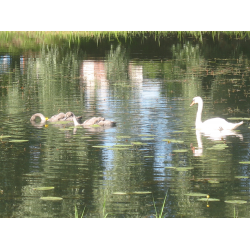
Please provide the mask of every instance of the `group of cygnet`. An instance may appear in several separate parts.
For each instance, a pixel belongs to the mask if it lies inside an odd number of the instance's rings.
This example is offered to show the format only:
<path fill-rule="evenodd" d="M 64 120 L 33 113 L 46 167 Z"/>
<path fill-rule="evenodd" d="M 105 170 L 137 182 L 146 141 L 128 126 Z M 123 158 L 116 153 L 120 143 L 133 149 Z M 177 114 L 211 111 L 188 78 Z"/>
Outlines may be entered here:
<path fill-rule="evenodd" d="M 66 113 L 60 113 L 51 117 L 52 118 L 46 118 L 43 114 L 39 113 L 32 115 L 30 119 L 31 123 L 34 123 L 37 117 L 38 117 L 41 119 L 41 123 L 45 123 L 46 121 L 50 122 L 65 121 L 72 121 L 74 122 L 74 126 L 89 126 L 93 125 L 108 126 L 115 126 L 116 124 L 116 122 L 108 120 L 104 120 L 106 119 L 102 117 L 92 117 L 92 118 L 87 120 L 82 123 L 80 123 L 80 122 L 82 118 L 81 116 L 77 117 L 70 111 L 65 114 Z"/>

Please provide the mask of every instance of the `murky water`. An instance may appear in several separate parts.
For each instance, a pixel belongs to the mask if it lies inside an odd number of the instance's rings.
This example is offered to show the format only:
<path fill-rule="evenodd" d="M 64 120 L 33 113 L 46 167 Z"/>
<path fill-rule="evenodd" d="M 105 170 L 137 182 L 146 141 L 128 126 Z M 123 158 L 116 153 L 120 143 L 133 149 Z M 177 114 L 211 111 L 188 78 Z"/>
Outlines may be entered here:
<path fill-rule="evenodd" d="M 163 214 L 166 217 L 249 217 L 249 147 L 250 135 L 248 126 L 249 110 L 249 49 L 247 43 L 238 41 L 229 41 L 226 47 L 219 43 L 195 44 L 188 42 L 171 42 L 151 45 L 155 50 L 149 50 L 149 44 L 139 46 L 111 44 L 101 51 L 102 43 L 96 51 L 85 47 L 62 49 L 58 46 L 44 47 L 38 52 L 23 52 L 23 54 L 1 53 L 0 58 L 0 110 L 1 114 L 0 145 L 0 217 L 75 217 L 75 206 L 80 216 L 84 210 L 84 217 L 154 217 L 159 214 L 166 196 Z M 195 132 L 196 106 L 189 107 L 193 97 L 198 95 L 202 96 L 204 101 L 203 120 L 217 116 L 228 119 L 246 118 L 235 134 L 227 135 L 220 134 L 207 136 Z M 71 124 L 53 124 L 49 123 L 45 126 L 33 126 L 29 119 L 35 113 L 39 112 L 49 117 L 58 113 L 71 111 L 85 120 L 94 116 L 101 116 L 117 122 L 117 127 L 74 128 Z M 55 201 L 46 200 L 46 196 L 63 198 Z M 39 187 L 52 187 L 48 190 L 38 190 Z"/>

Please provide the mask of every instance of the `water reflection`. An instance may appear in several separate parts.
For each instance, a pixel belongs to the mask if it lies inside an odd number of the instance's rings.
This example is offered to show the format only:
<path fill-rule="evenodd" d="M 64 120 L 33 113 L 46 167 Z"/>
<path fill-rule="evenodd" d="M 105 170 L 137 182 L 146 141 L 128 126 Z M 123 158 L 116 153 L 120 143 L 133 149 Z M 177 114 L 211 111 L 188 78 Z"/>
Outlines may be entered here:
<path fill-rule="evenodd" d="M 227 136 L 233 136 L 238 137 L 242 142 L 243 140 L 243 135 L 238 133 L 239 132 L 228 130 L 210 130 L 201 132 L 200 130 L 196 129 L 196 136 L 198 147 L 194 148 L 193 149 L 193 155 L 196 156 L 201 156 L 203 155 L 203 151 L 202 136 L 204 136 L 209 139 L 213 141 L 226 141 Z"/>

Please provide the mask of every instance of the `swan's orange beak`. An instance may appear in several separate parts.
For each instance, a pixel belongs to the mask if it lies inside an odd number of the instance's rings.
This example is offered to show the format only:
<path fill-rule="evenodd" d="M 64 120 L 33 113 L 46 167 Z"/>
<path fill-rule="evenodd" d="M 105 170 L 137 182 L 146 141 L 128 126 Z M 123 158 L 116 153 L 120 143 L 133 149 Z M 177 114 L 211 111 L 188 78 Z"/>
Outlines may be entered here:
<path fill-rule="evenodd" d="M 192 106 L 196 103 L 193 101 L 191 101 L 193 102 L 189 105 Z"/>

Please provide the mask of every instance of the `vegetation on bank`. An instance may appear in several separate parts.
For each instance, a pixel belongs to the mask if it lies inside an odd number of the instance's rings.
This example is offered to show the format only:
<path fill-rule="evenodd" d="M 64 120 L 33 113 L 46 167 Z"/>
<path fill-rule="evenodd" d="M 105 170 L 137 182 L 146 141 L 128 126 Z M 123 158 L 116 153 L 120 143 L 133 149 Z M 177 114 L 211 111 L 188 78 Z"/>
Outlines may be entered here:
<path fill-rule="evenodd" d="M 169 38 L 174 38 L 182 40 L 187 38 L 189 39 L 191 38 L 202 42 L 204 38 L 221 39 L 219 38 L 238 39 L 249 39 L 250 35 L 250 31 L 182 31 L 0 31 L 0 41 L 1 47 L 18 48 L 24 47 L 25 48 L 34 48 L 38 47 L 42 44 L 52 44 L 62 42 L 67 42 L 70 44 L 79 43 L 83 40 L 92 40 L 97 42 L 97 43 L 105 39 L 111 40 L 124 41 L 128 41 L 132 42 L 134 38 L 135 39 L 141 39 L 143 42 L 147 39 L 153 39 L 158 40 Z"/>

